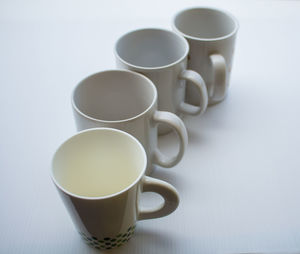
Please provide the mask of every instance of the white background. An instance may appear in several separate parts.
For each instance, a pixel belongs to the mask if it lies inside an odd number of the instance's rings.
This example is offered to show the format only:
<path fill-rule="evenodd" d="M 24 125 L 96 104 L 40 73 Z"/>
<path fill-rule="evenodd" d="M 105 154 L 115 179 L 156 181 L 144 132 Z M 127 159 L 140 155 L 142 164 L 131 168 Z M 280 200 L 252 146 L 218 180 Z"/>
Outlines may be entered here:
<path fill-rule="evenodd" d="M 202 5 L 223 8 L 233 13 L 240 22 L 229 94 L 224 102 L 208 109 L 203 117 L 186 117 L 185 121 L 189 132 L 189 147 L 181 163 L 171 169 L 158 168 L 153 175 L 174 185 L 180 193 L 181 203 L 176 212 L 165 218 L 139 222 L 136 233 L 127 245 L 108 253 L 195 253 L 300 252 L 300 77 L 300 1 L 267 1 L 261 2 L 227 1 L 124 1 L 85 0 L 79 1 L 17 1 L 1 0 L 0 5 L 0 126 L 0 253 L 99 253 L 82 243 L 49 177 L 51 156 L 61 142 L 76 132 L 70 104 L 70 95 L 73 88 L 84 77 L 98 71 L 114 68 L 113 46 L 117 38 L 129 30 L 146 27 L 160 27 L 169 29 L 173 15 L 183 8 Z M 170 134 L 159 140 L 163 148 L 170 150 L 175 149 L 176 139 Z M 155 196 L 147 194 L 148 202 L 160 200 Z"/>

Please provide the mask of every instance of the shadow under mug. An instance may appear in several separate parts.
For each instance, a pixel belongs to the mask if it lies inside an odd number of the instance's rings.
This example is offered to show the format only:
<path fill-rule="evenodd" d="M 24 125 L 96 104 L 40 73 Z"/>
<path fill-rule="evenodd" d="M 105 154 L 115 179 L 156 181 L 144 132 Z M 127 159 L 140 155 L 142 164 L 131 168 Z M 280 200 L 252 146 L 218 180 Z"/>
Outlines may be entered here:
<path fill-rule="evenodd" d="M 54 183 L 64 204 L 68 211 L 77 230 L 86 243 L 98 249 L 111 249 L 120 246 L 129 240 L 133 234 L 138 220 L 150 219 L 165 216 L 173 212 L 179 204 L 179 198 L 176 189 L 166 182 L 144 175 L 147 163 L 147 157 L 144 149 L 137 139 L 125 132 L 109 128 L 96 128 L 80 132 L 67 140 L 59 147 L 53 157 L 51 175 Z M 155 192 L 162 196 L 165 202 L 152 209 L 141 209 L 139 201 L 141 192 Z"/>
<path fill-rule="evenodd" d="M 150 79 L 138 73 L 126 70 L 111 70 L 97 73 L 88 77 L 82 81 L 75 87 L 72 97 L 72 103 L 77 129 L 81 130 L 98 127 L 109 127 L 119 129 L 128 132 L 139 140 L 146 151 L 148 163 L 146 172 L 147 176 L 151 173 L 154 163 L 163 167 L 171 167 L 177 164 L 181 159 L 185 151 L 188 141 L 187 132 L 182 120 L 173 113 L 157 110 L 157 91 Z M 176 132 L 179 140 L 179 150 L 177 154 L 173 156 L 167 156 L 160 152 L 157 144 L 158 136 L 158 132 L 157 128 L 159 123 L 163 123 L 167 125 Z"/>
<path fill-rule="evenodd" d="M 207 90 L 204 82 L 201 76 L 195 71 L 186 69 L 189 46 L 186 40 L 181 36 L 171 31 L 160 29 L 149 28 L 132 31 L 120 37 L 116 42 L 115 49 L 116 64 L 118 68 L 131 70 L 141 73 L 149 78 L 153 82 L 157 89 L 158 93 L 158 109 L 171 112 L 180 115 L 195 115 L 202 114 L 206 109 L 208 101 Z M 189 81 L 192 85 L 198 96 L 196 106 L 185 102 L 185 81 Z M 169 133 L 170 129 L 164 126 L 159 126 L 159 134 Z"/>
<path fill-rule="evenodd" d="M 183 10 L 176 14 L 173 20 L 172 26 L 174 31 L 186 38 L 190 46 L 190 50 L 188 64 L 188 68 L 197 71 L 203 78 L 207 87 L 209 98 L 209 105 L 212 105 L 222 101 L 226 96 L 228 90 L 230 75 L 232 66 L 236 35 L 238 30 L 238 21 L 230 14 L 221 10 L 213 8 L 192 8 Z M 198 101 L 197 94 L 193 86 L 187 82 L 186 100 L 192 104 L 196 104 Z"/>

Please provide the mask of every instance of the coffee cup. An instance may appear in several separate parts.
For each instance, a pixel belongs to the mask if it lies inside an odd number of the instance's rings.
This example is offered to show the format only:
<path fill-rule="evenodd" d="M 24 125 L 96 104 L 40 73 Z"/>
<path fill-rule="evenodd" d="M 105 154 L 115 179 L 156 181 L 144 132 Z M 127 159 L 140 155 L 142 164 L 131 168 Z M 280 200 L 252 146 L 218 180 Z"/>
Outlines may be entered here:
<path fill-rule="evenodd" d="M 181 119 L 173 113 L 157 110 L 157 91 L 152 81 L 143 75 L 138 73 L 126 70 L 111 70 L 97 73 L 90 76 L 79 83 L 75 88 L 72 95 L 72 103 L 77 129 L 79 131 L 90 128 L 101 127 L 107 127 L 119 129 L 128 132 L 139 140 L 144 147 L 147 155 L 148 163 L 146 173 L 148 176 L 151 172 L 154 164 L 164 167 L 171 167 L 177 164 L 181 160 L 187 145 L 188 139 L 186 129 Z M 159 123 L 163 123 L 176 132 L 179 142 L 179 150 L 177 154 L 172 156 L 167 156 L 158 149 L 158 132 L 157 128 Z"/>
<path fill-rule="evenodd" d="M 120 37 L 116 42 L 115 49 L 116 64 L 118 68 L 130 70 L 141 73 L 149 78 L 153 82 L 157 89 L 158 93 L 158 109 L 171 112 L 180 116 L 189 115 L 195 115 L 202 114 L 206 110 L 208 99 L 206 86 L 201 76 L 194 71 L 186 69 L 187 63 L 187 58 L 189 50 L 189 46 L 186 40 L 181 36 L 171 31 L 160 29 L 149 28 L 132 31 Z M 185 81 L 189 81 L 193 87 L 198 96 L 196 106 L 185 102 Z M 164 134 L 170 131 L 170 128 L 160 126 L 159 130 L 159 134 Z"/>
<path fill-rule="evenodd" d="M 147 157 L 144 149 L 138 140 L 128 133 L 113 128 L 96 128 L 86 130 L 78 133 L 67 140 L 58 148 L 53 157 L 51 175 L 54 183 L 63 202 L 69 213 L 77 231 L 88 244 L 98 249 L 111 249 L 120 246 L 129 240 L 133 234 L 138 220 L 152 219 L 168 215 L 176 209 L 179 203 L 178 193 L 174 187 L 163 181 L 145 175 L 147 163 Z M 164 202 L 151 209 L 141 208 L 140 197 L 142 192 L 155 192 L 163 197 Z"/>
<path fill-rule="evenodd" d="M 238 22 L 234 16 L 225 11 L 213 8 L 193 8 L 183 10 L 176 14 L 173 20 L 172 26 L 174 31 L 186 38 L 190 46 L 190 50 L 188 64 L 188 68 L 197 71 L 203 78 L 207 87 L 209 104 L 212 105 L 222 101 L 226 97 L 228 90 L 231 71 L 232 67 L 236 36 L 238 29 Z M 186 99 L 192 104 L 196 104 L 198 100 L 197 94 L 194 88 L 191 84 L 187 83 Z"/>

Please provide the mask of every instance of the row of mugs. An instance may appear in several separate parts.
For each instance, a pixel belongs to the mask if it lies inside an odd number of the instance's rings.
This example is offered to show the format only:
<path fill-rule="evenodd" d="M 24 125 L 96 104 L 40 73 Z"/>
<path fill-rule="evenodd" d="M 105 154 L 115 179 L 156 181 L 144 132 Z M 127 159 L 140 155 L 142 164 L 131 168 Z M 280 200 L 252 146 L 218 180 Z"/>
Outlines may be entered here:
<path fill-rule="evenodd" d="M 230 14 L 216 9 L 206 8 L 194 8 L 179 12 L 174 18 L 173 27 L 174 32 L 161 29 L 141 29 L 123 35 L 116 43 L 115 52 L 118 70 L 103 71 L 87 77 L 74 88 L 72 95 L 72 105 L 78 133 L 67 140 L 57 150 L 52 161 L 52 178 L 65 205 L 69 212 L 78 231 L 86 242 L 98 249 L 110 249 L 119 246 L 128 241 L 134 232 L 136 221 L 166 216 L 174 211 L 179 203 L 179 197 L 175 188 L 168 183 L 148 176 L 151 172 L 154 164 L 164 167 L 172 167 L 180 161 L 185 151 L 188 140 L 186 128 L 180 117 L 184 114 L 194 115 L 203 113 L 207 106 L 222 101 L 226 96 L 238 23 Z M 176 131 L 179 141 L 179 152 L 174 156 L 165 156 L 157 147 L 158 134 L 165 134 L 171 130 Z M 139 204 L 140 193 L 149 191 L 159 193 L 164 199 L 164 204 L 152 209 L 142 209 Z"/>

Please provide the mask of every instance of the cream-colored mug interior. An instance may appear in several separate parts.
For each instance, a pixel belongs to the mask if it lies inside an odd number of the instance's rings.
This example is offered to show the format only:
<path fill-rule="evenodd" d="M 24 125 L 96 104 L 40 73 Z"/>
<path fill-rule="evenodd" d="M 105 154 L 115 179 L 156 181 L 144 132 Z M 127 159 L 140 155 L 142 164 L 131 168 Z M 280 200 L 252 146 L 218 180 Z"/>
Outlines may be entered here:
<path fill-rule="evenodd" d="M 74 136 L 61 145 L 57 151 L 53 159 L 52 171 L 54 179 L 59 186 L 70 193 L 80 196 L 89 197 L 103 197 L 109 195 L 115 194 L 125 189 L 137 181 L 144 172 L 146 165 L 146 158 L 144 150 L 137 140 L 128 134 L 112 129 L 93 129 L 82 132 Z"/>

